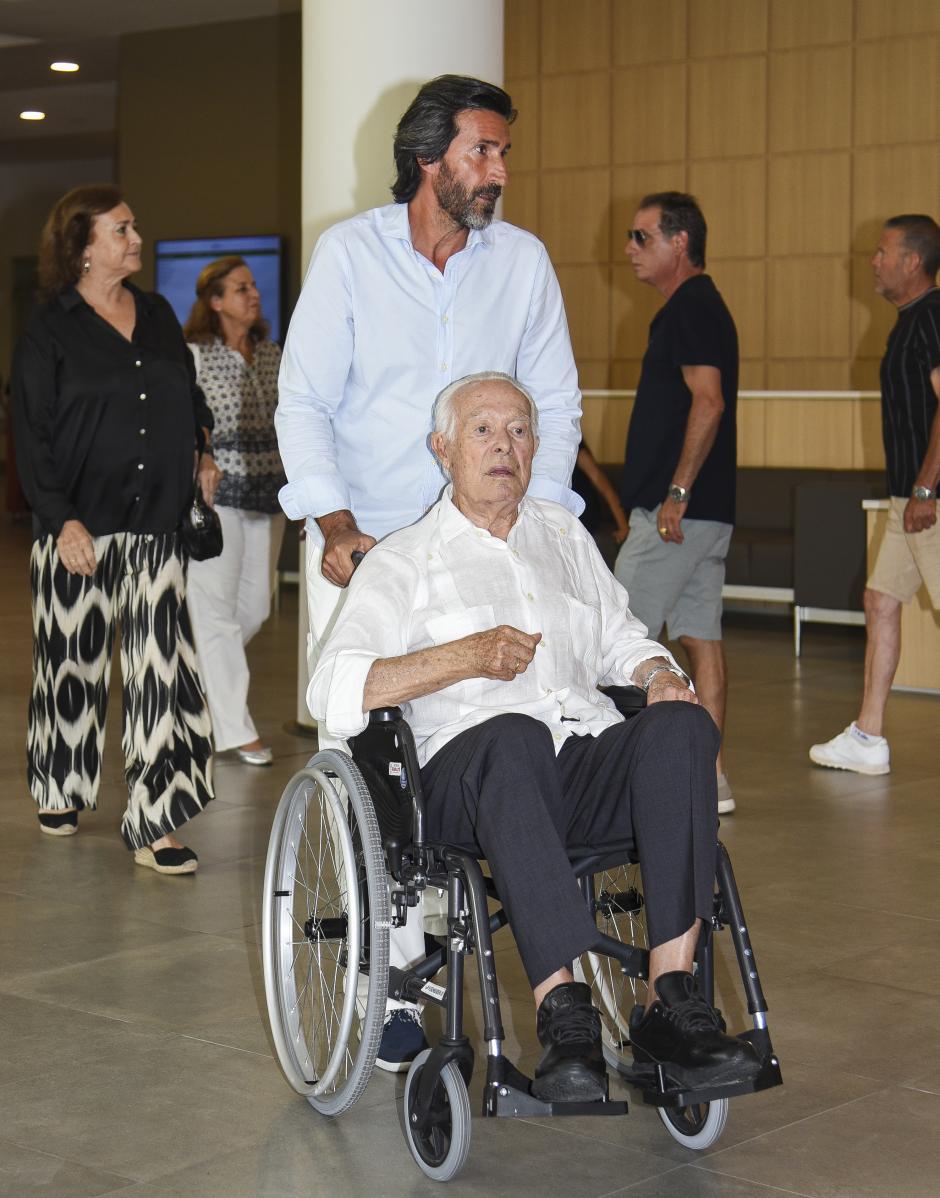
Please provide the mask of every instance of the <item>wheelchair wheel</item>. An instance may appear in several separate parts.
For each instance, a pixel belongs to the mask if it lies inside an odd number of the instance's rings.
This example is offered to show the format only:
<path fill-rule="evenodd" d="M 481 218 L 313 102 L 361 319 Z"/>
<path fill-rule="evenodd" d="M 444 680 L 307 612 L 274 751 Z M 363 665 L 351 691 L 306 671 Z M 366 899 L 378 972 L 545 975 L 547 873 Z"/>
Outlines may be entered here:
<path fill-rule="evenodd" d="M 623 1072 L 633 1063 L 629 1042 L 629 1016 L 634 1005 L 646 1002 L 647 987 L 644 981 L 624 975 L 617 961 L 602 954 L 586 953 L 575 964 L 575 976 L 591 986 L 595 1005 L 601 1014 L 604 1058 L 613 1069 Z M 594 913 L 599 930 L 622 943 L 645 949 L 648 944 L 641 875 L 638 864 L 625 864 L 596 874 L 594 878 Z"/>
<path fill-rule="evenodd" d="M 408 1072 L 403 1101 L 405 1135 L 410 1150 L 421 1171 L 432 1180 L 447 1181 L 453 1178 L 463 1166 L 469 1153 L 472 1123 L 468 1091 L 459 1067 L 452 1060 L 443 1069 L 434 1091 L 428 1128 L 420 1132 L 414 1125 L 414 1109 L 421 1073 L 432 1050 L 426 1049 L 416 1057 Z"/>
<path fill-rule="evenodd" d="M 729 1100 L 726 1098 L 680 1108 L 672 1107 L 657 1107 L 658 1114 L 666 1128 L 674 1139 L 685 1147 L 696 1150 L 704 1150 L 716 1142 L 722 1133 L 727 1121 Z"/>
<path fill-rule="evenodd" d="M 266 859 L 262 917 L 265 991 L 272 1036 L 281 1068 L 291 1086 L 323 1114 L 338 1115 L 352 1106 L 363 1093 L 374 1067 L 383 1025 L 388 981 L 389 899 L 381 840 L 369 793 L 353 761 L 341 751 L 321 751 L 287 785 L 276 812 Z"/>

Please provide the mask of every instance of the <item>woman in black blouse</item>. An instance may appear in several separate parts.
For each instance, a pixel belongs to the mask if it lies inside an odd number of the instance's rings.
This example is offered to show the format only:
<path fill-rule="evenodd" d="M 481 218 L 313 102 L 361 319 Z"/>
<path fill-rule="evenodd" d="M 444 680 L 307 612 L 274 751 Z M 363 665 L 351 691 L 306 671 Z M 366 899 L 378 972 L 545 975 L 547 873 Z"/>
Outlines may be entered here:
<path fill-rule="evenodd" d="M 194 872 L 198 858 L 172 835 L 212 798 L 210 723 L 198 679 L 185 595 L 186 561 L 177 529 L 192 492 L 196 457 L 212 426 L 212 417 L 195 382 L 192 361 L 173 312 L 162 297 L 141 292 L 125 280 L 141 266 L 141 242 L 132 213 L 115 187 L 104 185 L 75 188 L 56 204 L 44 228 L 40 250 L 40 279 L 48 297 L 17 344 L 12 373 L 16 450 L 23 487 L 35 515 L 31 559 L 34 677 L 28 720 L 28 780 L 43 831 L 60 836 L 77 832 L 79 812 L 96 806 L 104 738 L 110 664 L 116 622 L 120 622 L 124 709 L 123 744 L 129 797 L 120 832 L 138 863 L 168 874 Z M 210 503 L 220 475 L 209 459 L 203 459 L 199 484 Z"/>

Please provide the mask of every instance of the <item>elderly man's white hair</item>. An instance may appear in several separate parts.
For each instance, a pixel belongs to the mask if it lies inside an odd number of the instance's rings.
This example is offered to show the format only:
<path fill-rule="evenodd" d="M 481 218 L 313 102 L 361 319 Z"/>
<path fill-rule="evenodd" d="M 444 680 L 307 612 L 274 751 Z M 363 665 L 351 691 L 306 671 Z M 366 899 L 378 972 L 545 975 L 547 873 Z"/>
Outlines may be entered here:
<path fill-rule="evenodd" d="M 467 375 L 451 383 L 438 394 L 433 407 L 433 420 L 432 431 L 442 435 L 447 442 L 453 441 L 457 431 L 454 404 L 458 396 L 465 390 L 481 382 L 496 381 L 507 383 L 520 393 L 527 401 L 529 405 L 531 426 L 534 437 L 538 435 L 538 412 L 536 404 L 530 392 L 515 378 L 504 372 L 488 371 Z"/>

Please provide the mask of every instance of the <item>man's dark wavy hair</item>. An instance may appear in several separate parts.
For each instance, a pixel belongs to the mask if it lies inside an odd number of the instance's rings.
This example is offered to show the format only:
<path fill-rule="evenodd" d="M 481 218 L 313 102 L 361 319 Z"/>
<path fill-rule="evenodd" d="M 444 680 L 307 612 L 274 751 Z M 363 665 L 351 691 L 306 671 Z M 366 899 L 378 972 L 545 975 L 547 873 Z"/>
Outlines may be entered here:
<path fill-rule="evenodd" d="M 940 269 L 940 228 L 930 216 L 922 214 L 902 214 L 888 219 L 885 223 L 885 228 L 896 228 L 902 230 L 902 243 L 906 249 L 917 254 L 921 260 L 922 271 L 927 278 L 933 280 Z"/>
<path fill-rule="evenodd" d="M 391 190 L 397 203 L 408 203 L 417 192 L 421 177 L 420 165 L 441 160 L 457 132 L 457 113 L 467 109 L 492 110 L 512 124 L 517 114 L 509 95 L 502 88 L 471 77 L 452 75 L 443 75 L 425 83 L 399 121 L 394 142 L 394 154 L 397 176 Z"/>
<path fill-rule="evenodd" d="M 705 268 L 707 229 L 705 219 L 696 199 L 691 195 L 674 191 L 667 191 L 648 195 L 639 204 L 640 209 L 659 206 L 661 210 L 659 226 L 664 236 L 669 237 L 685 231 L 688 235 L 687 256 L 694 267 Z"/>

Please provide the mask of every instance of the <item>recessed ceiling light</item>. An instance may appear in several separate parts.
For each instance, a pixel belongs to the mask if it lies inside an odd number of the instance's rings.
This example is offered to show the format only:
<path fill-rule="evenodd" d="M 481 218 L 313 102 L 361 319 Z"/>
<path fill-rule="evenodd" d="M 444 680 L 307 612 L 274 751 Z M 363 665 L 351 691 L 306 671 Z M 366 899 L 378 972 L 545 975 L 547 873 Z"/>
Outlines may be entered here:
<path fill-rule="evenodd" d="M 46 115 L 44 112 L 37 110 L 25 110 L 20 112 L 19 116 L 21 120 L 28 121 L 39 121 L 44 120 Z"/>
<path fill-rule="evenodd" d="M 64 73 L 72 73 L 76 72 L 80 69 L 78 63 L 70 61 L 56 61 L 49 64 L 52 71 Z"/>

